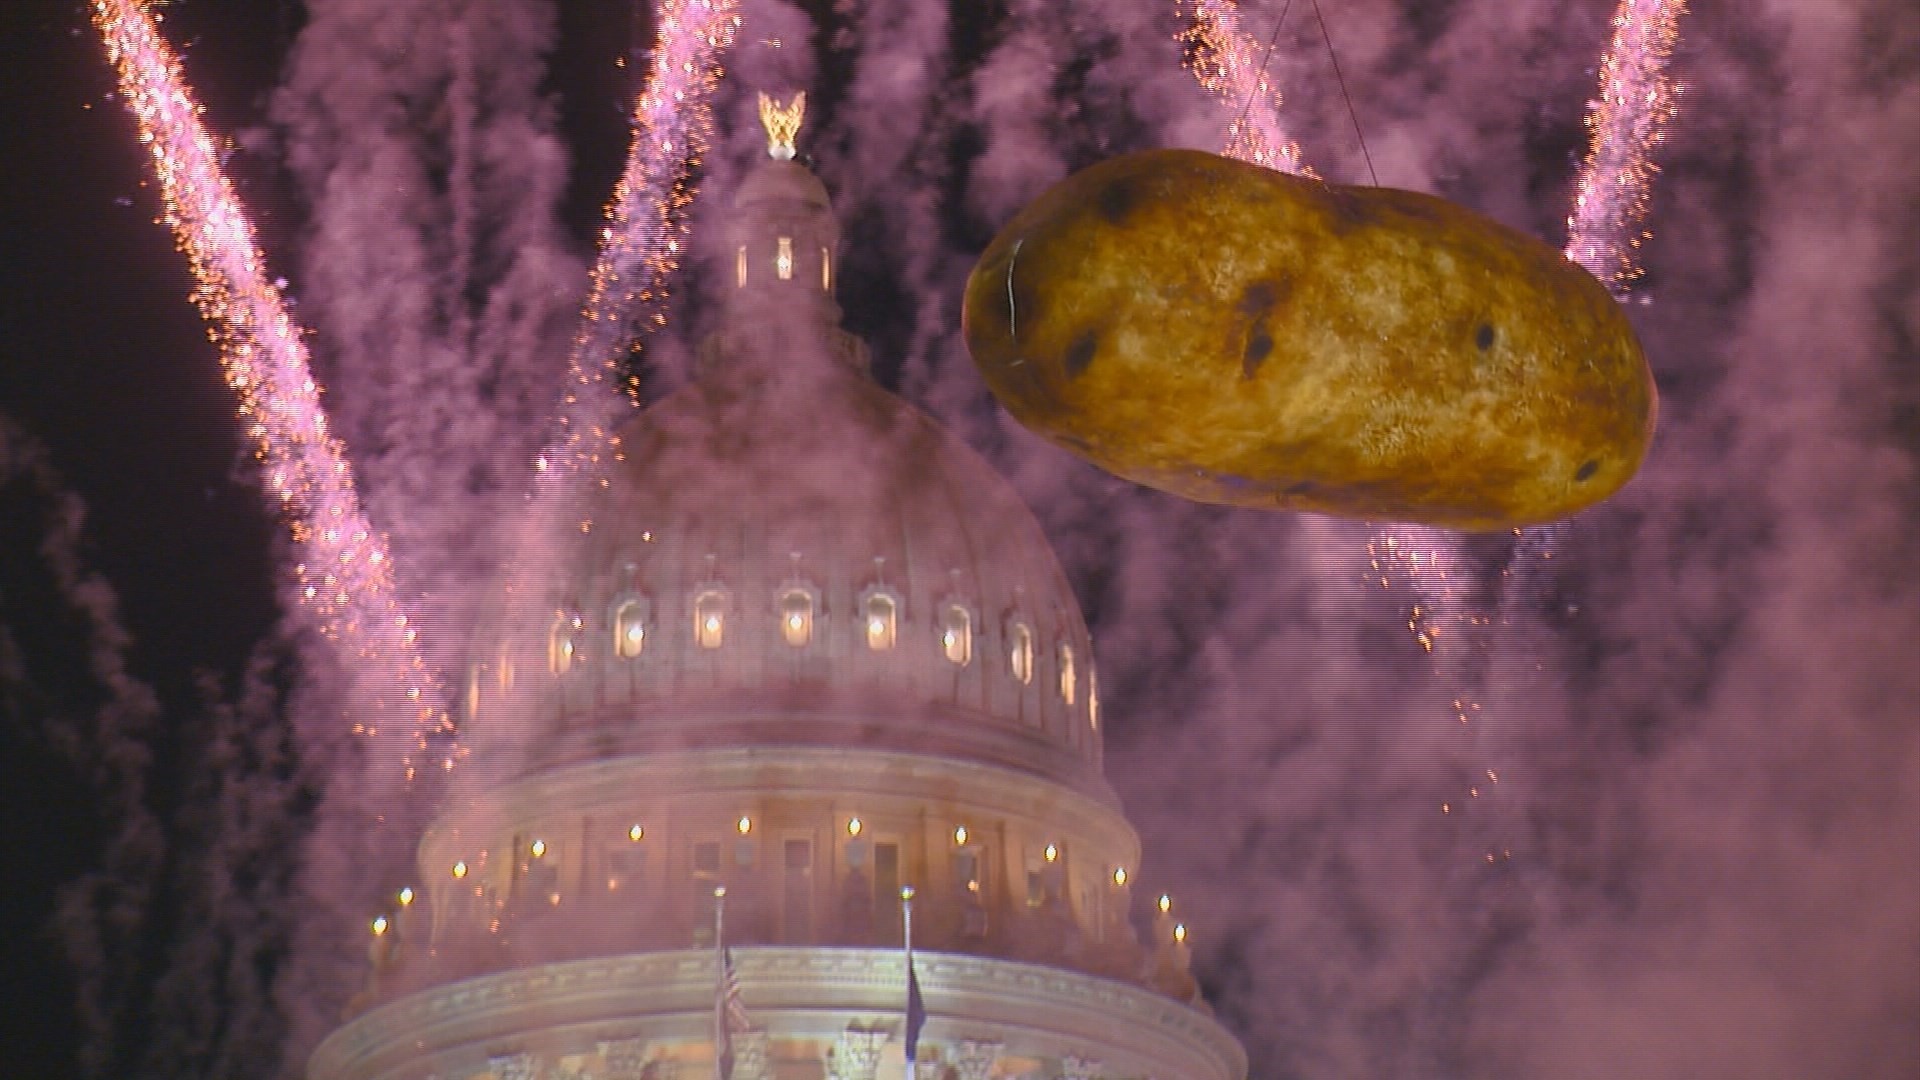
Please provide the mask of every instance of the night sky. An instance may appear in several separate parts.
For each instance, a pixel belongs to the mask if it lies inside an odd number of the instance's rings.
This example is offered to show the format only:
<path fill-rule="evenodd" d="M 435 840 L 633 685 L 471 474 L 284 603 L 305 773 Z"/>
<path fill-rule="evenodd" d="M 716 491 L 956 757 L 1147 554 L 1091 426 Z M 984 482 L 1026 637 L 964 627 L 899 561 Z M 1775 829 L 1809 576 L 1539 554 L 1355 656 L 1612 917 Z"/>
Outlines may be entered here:
<path fill-rule="evenodd" d="M 1614 501 L 1524 540 L 1397 534 L 1444 555 L 1445 575 L 1368 564 L 1385 533 L 1359 524 L 1193 506 L 1118 482 L 1043 445 L 995 409 L 957 342 L 959 282 L 999 222 L 1057 178 L 1111 154 L 1160 144 L 1217 148 L 1222 116 L 1180 67 L 1171 5 L 1136 0 L 964 3 L 765 1 L 720 99 L 715 183 L 752 156 L 751 90 L 812 84 L 816 111 L 801 142 L 835 195 L 848 240 L 839 297 L 884 383 L 951 425 L 1009 475 L 1053 537 L 1097 640 L 1111 776 L 1147 846 L 1141 894 L 1174 891 L 1193 926 L 1197 967 L 1221 1018 L 1249 1045 L 1255 1078 L 1914 1077 L 1920 1066 L 1920 582 L 1913 572 L 1920 450 L 1920 24 L 1906 0 L 1695 4 L 1673 62 L 1686 91 L 1653 193 L 1643 279 L 1627 299 L 1662 388 L 1661 430 L 1643 475 Z M 0 15 L 0 825 L 10 856 L 0 900 L 0 1076 L 275 1076 L 303 1037 L 281 982 L 303 903 L 297 858 L 340 759 L 311 733 L 328 670 L 301 619 L 282 605 L 287 544 L 249 465 L 227 390 L 84 5 L 6 0 Z M 496 506 L 545 430 L 602 205 L 620 168 L 645 16 L 614 0 L 501 0 L 520 22 L 485 23 L 476 4 L 175 0 L 164 23 L 215 130 L 235 138 L 231 167 L 275 273 L 285 276 L 379 524 L 394 533 L 405 587 L 432 592 L 486 558 L 470 524 Z M 1611 0 L 1358 0 L 1322 5 L 1380 182 L 1449 196 L 1559 244 Z M 385 26 L 393 42 L 484 22 L 501 69 L 486 108 L 526 116 L 561 153 L 516 175 L 538 195 L 482 208 L 505 223 L 487 243 L 557 252 L 527 334 L 554 346 L 506 359 L 456 347 L 366 300 L 418 283 L 363 242 L 391 220 L 436 236 L 448 204 L 433 194 L 352 196 L 354 139 L 436 163 L 445 119 L 410 74 L 433 67 L 433 49 L 354 48 L 356 27 Z M 1273 51 L 1284 122 L 1323 176 L 1358 183 L 1366 173 L 1317 23 L 1297 4 Z M 686 331 L 645 340 L 636 368 L 651 395 L 685 378 Z M 360 92 L 408 102 L 407 125 L 349 131 Z M 712 315 L 696 278 L 681 283 L 669 325 L 703 328 Z M 456 414 L 480 404 L 484 423 L 402 431 L 408 409 Z M 1430 655 L 1407 629 L 1413 604 L 1446 633 Z M 1260 3 L 1246 17 L 1263 37 L 1285 4 Z M 451 373 L 491 363 L 481 391 Z M 406 357 L 373 347 L 408 332 Z"/>

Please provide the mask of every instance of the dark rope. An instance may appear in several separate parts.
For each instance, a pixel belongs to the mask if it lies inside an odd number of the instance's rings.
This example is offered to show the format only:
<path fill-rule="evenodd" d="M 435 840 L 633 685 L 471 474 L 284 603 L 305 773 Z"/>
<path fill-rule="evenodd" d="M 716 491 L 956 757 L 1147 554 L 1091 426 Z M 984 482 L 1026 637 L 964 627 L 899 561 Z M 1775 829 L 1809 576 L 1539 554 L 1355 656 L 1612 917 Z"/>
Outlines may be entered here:
<path fill-rule="evenodd" d="M 1320 27 L 1338 83 L 1349 112 L 1369 174 L 1372 185 L 1378 188 L 1379 182 L 1364 139 L 1364 135 L 1338 63 L 1337 57 L 1318 0 L 1312 0 L 1315 15 Z"/>

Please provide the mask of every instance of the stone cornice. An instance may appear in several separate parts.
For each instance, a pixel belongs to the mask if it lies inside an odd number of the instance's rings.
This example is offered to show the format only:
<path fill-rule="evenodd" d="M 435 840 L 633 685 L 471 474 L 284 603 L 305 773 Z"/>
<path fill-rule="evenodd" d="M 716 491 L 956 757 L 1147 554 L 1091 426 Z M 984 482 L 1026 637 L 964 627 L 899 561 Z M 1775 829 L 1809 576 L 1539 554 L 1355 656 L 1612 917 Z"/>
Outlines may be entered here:
<path fill-rule="evenodd" d="M 1010 817 L 1037 818 L 1074 833 L 1104 837 L 1131 862 L 1137 862 L 1140 841 L 1115 807 L 1072 788 L 1017 771 L 968 761 L 864 749 L 770 746 L 678 751 L 586 762 L 495 787 L 486 794 L 481 812 L 514 821 L 543 817 L 558 806 L 578 810 L 630 801 L 637 790 L 659 799 L 749 793 L 761 797 L 807 795 L 836 799 L 859 794 L 947 800 Z M 431 849 L 444 828 L 474 811 L 457 810 L 441 816 L 422 848 Z"/>
<path fill-rule="evenodd" d="M 633 1036 L 699 1038 L 711 1022 L 716 969 L 712 952 L 690 950 L 551 964 L 439 986 L 377 1008 L 348 1023 L 322 1043 L 309 1063 L 312 1080 L 374 1077 L 465 1050 L 478 1054 L 562 1032 L 579 1039 Z M 1042 1055 L 1096 1052 L 1117 1074 L 1176 1076 L 1184 1080 L 1244 1080 L 1246 1061 L 1236 1041 L 1212 1019 L 1185 1005 L 1127 984 L 1040 966 L 950 953 L 917 953 L 916 966 L 931 1016 L 925 1038 L 945 1042 L 991 1037 Z M 764 947 L 734 949 L 734 963 L 746 1005 L 773 1036 L 829 1034 L 855 1018 L 890 1024 L 903 1007 L 904 957 L 896 950 Z"/>

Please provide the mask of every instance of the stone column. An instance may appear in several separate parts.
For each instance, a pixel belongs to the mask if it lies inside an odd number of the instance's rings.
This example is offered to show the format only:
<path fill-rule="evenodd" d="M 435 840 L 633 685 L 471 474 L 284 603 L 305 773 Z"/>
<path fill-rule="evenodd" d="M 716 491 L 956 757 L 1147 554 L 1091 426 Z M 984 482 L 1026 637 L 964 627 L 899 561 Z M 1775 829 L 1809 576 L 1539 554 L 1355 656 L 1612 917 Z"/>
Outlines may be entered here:
<path fill-rule="evenodd" d="M 749 1031 L 738 1034 L 734 1040 L 734 1062 L 730 1080 L 768 1080 L 769 1037 L 766 1031 Z"/>
<path fill-rule="evenodd" d="M 960 1080 L 989 1080 L 1002 1052 L 1003 1043 L 997 1041 L 963 1040 L 949 1052 L 949 1061 L 956 1071 Z"/>
<path fill-rule="evenodd" d="M 829 1080 L 875 1080 L 882 1049 L 890 1037 L 888 1031 L 850 1028 L 838 1034 L 835 1046 L 829 1050 L 828 1072 Z"/>
<path fill-rule="evenodd" d="M 1102 1063 L 1096 1060 L 1084 1059 L 1070 1055 L 1061 1061 L 1061 1080 L 1103 1080 Z"/>
<path fill-rule="evenodd" d="M 489 1058 L 488 1064 L 489 1070 L 495 1080 L 539 1080 L 541 1069 L 538 1059 L 531 1053 L 518 1053 L 510 1055 Z"/>
<path fill-rule="evenodd" d="M 598 1046 L 607 1080 L 645 1080 L 647 1061 L 647 1045 L 644 1039 L 633 1038 L 619 1040 L 601 1041 Z"/>

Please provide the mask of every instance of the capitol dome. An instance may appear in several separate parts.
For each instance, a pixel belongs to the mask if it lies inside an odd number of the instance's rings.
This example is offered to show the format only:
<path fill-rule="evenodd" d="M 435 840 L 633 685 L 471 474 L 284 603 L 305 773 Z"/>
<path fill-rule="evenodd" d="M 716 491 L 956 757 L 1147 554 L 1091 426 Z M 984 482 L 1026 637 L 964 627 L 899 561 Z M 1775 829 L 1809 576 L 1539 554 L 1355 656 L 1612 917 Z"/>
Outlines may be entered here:
<path fill-rule="evenodd" d="M 1161 896 L 1144 940 L 1133 916 L 1140 843 L 1101 774 L 1098 703 L 1085 621 L 1037 522 L 990 466 L 935 421 L 870 380 L 864 346 L 840 328 L 832 288 L 839 233 L 822 186 L 804 166 L 776 155 L 742 183 L 728 237 L 734 273 L 720 330 L 703 342 L 694 379 L 619 430 L 610 455 L 540 499 L 494 610 L 476 626 L 463 712 L 466 759 L 419 845 L 414 882 L 396 887 L 394 908 L 372 919 L 371 976 L 349 1019 L 315 1050 L 312 1080 L 716 1078 L 730 1080 L 978 1080 L 993 1077 L 1245 1080 L 1245 1054 L 1199 1000 L 1184 923 Z"/>
<path fill-rule="evenodd" d="M 532 732 L 530 767 L 587 756 L 717 744 L 858 745 L 971 759 L 1041 773 L 1107 802 L 1113 798 L 1099 771 L 1098 705 L 1090 643 L 1080 609 L 1037 521 L 1000 476 L 958 437 L 869 378 L 864 345 L 838 327 L 830 276 L 838 232 L 818 178 L 794 161 L 767 160 L 742 184 L 733 224 L 739 270 L 722 329 L 703 343 L 692 383 L 642 412 L 618 433 L 616 461 L 582 482 L 534 560 L 542 567 L 477 641 L 469 688 L 470 725 L 490 726 L 504 709 L 517 729 Z"/>

